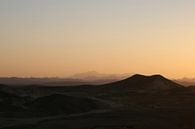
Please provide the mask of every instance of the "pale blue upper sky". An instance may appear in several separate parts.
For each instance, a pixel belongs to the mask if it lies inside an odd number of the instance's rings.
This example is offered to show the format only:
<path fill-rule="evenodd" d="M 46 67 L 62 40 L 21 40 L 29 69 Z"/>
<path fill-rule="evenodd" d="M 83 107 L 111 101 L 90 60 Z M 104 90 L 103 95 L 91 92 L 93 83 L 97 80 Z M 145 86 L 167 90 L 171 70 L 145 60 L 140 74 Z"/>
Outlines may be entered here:
<path fill-rule="evenodd" d="M 184 76 L 195 77 L 195 72 L 193 69 L 195 65 L 195 40 L 194 36 L 195 30 L 195 0 L 1 0 L 0 3 L 0 58 L 1 62 L 0 67 L 0 76 L 64 76 L 79 72 L 94 70 L 106 73 L 140 73 L 147 74 L 160 73 L 172 77 L 182 77 Z"/>

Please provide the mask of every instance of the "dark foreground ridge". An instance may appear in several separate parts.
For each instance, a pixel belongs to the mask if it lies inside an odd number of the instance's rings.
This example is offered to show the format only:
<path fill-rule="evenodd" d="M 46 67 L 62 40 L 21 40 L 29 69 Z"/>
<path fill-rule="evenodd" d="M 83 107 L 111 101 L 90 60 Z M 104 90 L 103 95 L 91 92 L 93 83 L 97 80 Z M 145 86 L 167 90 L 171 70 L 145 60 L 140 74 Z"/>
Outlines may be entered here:
<path fill-rule="evenodd" d="M 103 85 L 98 85 L 94 86 L 90 85 L 84 86 L 49 87 L 45 86 L 14 87 L 5 85 L 0 85 L 0 129 L 158 129 L 195 129 L 195 91 L 193 87 L 188 88 L 178 84 L 160 75 L 145 76 L 137 74 L 126 79 L 119 81 Z"/>

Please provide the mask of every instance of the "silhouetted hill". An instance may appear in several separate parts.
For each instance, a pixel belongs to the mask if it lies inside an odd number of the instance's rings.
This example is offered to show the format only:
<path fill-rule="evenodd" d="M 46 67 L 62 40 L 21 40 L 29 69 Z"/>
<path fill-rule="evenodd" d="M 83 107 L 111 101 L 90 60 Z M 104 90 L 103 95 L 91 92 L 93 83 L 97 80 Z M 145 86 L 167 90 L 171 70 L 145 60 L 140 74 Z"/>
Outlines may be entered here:
<path fill-rule="evenodd" d="M 27 90 L 23 89 L 23 87 L 15 87 L 15 88 L 4 85 L 0 85 L 0 112 L 1 116 L 8 117 L 21 117 L 19 118 L 28 117 L 43 117 L 50 116 L 65 115 L 82 113 L 100 109 L 105 107 L 106 105 L 96 100 L 91 99 L 86 97 L 85 98 L 81 97 L 68 96 L 63 94 L 56 94 L 54 91 L 52 94 L 53 88 L 48 88 L 50 89 L 44 88 L 38 87 L 34 87 L 33 92 L 40 92 L 45 89 L 48 94 L 51 94 L 45 96 L 34 98 L 34 96 L 26 96 L 32 90 L 31 87 L 26 87 Z M 20 96 L 19 92 L 18 92 L 13 89 L 20 90 L 23 92 L 27 92 L 25 96 Z"/>
<path fill-rule="evenodd" d="M 1 87 L 0 90 L 0 113 L 3 113 L 0 115 L 3 115 L 7 113 L 8 111 L 10 115 L 11 114 L 14 112 L 22 111 L 23 109 L 23 107 L 21 106 L 23 102 L 24 102 L 28 99 L 27 98 L 18 96 L 17 95 L 4 91 Z"/>
<path fill-rule="evenodd" d="M 116 87 L 120 89 L 123 88 L 127 89 L 142 90 L 167 90 L 176 88 L 180 88 L 183 87 L 183 86 L 172 81 L 160 75 L 144 76 L 145 75 L 136 74 L 129 78 L 116 82 L 104 85 L 105 86 L 115 87 L 116 89 Z"/>
<path fill-rule="evenodd" d="M 81 98 L 69 96 L 64 95 L 60 94 L 53 94 L 51 95 L 38 98 L 31 102 L 26 103 L 25 106 L 28 107 L 28 112 L 33 116 L 46 116 L 63 115 L 74 114 L 86 112 L 93 110 L 99 109 L 102 107 L 97 103 L 99 102 L 86 98 Z"/>

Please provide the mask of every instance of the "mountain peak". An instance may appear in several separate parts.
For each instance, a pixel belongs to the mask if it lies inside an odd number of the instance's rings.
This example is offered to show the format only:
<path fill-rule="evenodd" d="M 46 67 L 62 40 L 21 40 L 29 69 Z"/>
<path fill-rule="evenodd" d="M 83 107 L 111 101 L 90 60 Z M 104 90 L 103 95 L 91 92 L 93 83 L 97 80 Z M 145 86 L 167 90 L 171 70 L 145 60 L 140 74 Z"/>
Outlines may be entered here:
<path fill-rule="evenodd" d="M 165 77 L 159 74 L 157 74 L 149 76 L 144 75 L 140 74 L 136 74 L 132 76 L 127 79 L 167 79 Z"/>
<path fill-rule="evenodd" d="M 144 75 L 140 74 L 136 74 L 132 76 L 129 78 L 133 78 L 142 77 L 147 77 Z"/>
<path fill-rule="evenodd" d="M 109 85 L 113 85 L 119 87 L 124 87 L 130 89 L 149 90 L 164 90 L 171 89 L 175 88 L 182 87 L 182 86 L 166 78 L 161 75 L 157 75 L 159 74 L 149 76 L 138 74 L 136 74 L 126 79 L 116 82 L 115 82 Z"/>
<path fill-rule="evenodd" d="M 166 79 L 165 77 L 159 74 L 155 74 L 157 75 L 153 75 L 149 77 L 157 78 L 161 78 Z"/>

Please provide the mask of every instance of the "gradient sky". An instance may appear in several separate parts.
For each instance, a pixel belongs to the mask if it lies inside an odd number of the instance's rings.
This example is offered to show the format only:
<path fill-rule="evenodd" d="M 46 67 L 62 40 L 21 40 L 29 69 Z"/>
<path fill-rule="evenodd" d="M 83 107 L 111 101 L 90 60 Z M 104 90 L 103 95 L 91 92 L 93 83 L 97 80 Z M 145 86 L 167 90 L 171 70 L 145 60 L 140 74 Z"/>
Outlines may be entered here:
<path fill-rule="evenodd" d="M 32 76 L 39 77 L 48 76 L 46 77 L 57 76 L 62 77 L 81 72 L 95 70 L 102 73 L 124 73 L 161 74 L 174 78 L 187 77 L 195 77 L 195 0 L 0 0 L 0 76 L 18 76 L 27 77 Z"/>

